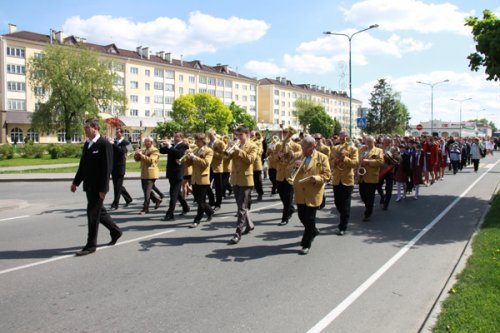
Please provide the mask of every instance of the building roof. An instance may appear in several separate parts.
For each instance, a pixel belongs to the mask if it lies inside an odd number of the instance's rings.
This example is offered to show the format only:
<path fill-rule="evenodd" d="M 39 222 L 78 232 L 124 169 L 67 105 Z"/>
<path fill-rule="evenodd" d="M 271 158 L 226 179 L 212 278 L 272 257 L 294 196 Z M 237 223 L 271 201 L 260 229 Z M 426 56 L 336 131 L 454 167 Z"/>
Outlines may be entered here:
<path fill-rule="evenodd" d="M 211 66 L 203 64 L 198 60 L 188 61 L 159 56 L 166 53 L 159 52 L 156 54 L 149 54 L 149 48 L 145 47 L 140 47 L 135 51 L 118 48 L 116 44 L 102 45 L 90 43 L 84 39 L 74 36 L 68 36 L 63 39 L 61 44 L 57 38 L 52 38 L 52 44 L 73 45 L 84 48 L 87 48 L 106 55 L 133 59 L 146 61 L 155 64 L 153 63 L 203 71 L 208 73 L 221 74 L 245 80 L 257 81 L 256 79 L 238 73 L 232 70 L 226 65 L 217 64 L 216 66 Z M 40 43 L 51 44 L 51 36 L 27 31 L 20 31 L 2 35 L 4 37 L 30 41 Z M 147 55 L 143 54 L 144 49 Z"/>
<path fill-rule="evenodd" d="M 322 94 L 328 96 L 332 96 L 344 98 L 350 98 L 346 92 L 341 92 L 328 89 L 316 85 L 306 84 L 296 84 L 287 79 L 283 77 L 277 77 L 276 79 L 264 78 L 259 80 L 259 85 L 274 85 L 281 86 L 289 88 L 294 88 L 309 93 L 313 93 Z M 357 100 L 353 98 L 353 101 L 362 102 Z"/>

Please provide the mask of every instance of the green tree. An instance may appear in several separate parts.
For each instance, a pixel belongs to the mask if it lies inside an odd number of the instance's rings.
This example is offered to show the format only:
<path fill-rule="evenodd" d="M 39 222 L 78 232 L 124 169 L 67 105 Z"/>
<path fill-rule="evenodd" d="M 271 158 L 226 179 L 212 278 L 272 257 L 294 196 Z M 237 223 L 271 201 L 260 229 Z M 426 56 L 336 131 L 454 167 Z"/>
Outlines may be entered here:
<path fill-rule="evenodd" d="M 496 124 L 492 121 L 488 121 L 486 118 L 482 118 L 480 119 L 476 119 L 468 120 L 468 122 L 475 122 L 480 123 L 487 124 L 491 127 L 493 132 L 496 132 L 497 130 Z"/>
<path fill-rule="evenodd" d="M 311 130 L 309 129 L 312 120 L 315 116 L 317 114 L 325 111 L 324 107 L 321 105 L 312 101 L 300 98 L 302 99 L 296 100 L 295 105 L 296 110 L 298 119 L 300 124 L 305 132 L 309 132 Z"/>
<path fill-rule="evenodd" d="M 207 93 L 200 93 L 193 95 L 185 95 L 181 96 L 174 101 L 172 112 L 172 119 L 181 126 L 183 131 L 187 133 L 201 132 L 205 132 L 210 128 L 215 128 L 218 132 L 227 133 L 229 124 L 232 122 L 232 115 L 230 109 L 219 99 Z"/>
<path fill-rule="evenodd" d="M 182 126 L 177 123 L 178 122 L 172 121 L 165 121 L 167 122 L 158 123 L 154 131 L 158 136 L 158 138 L 160 138 L 169 137 L 169 138 L 173 137 L 176 132 L 182 131 Z"/>
<path fill-rule="evenodd" d="M 342 129 L 340 122 L 336 119 L 338 118 L 334 118 L 334 122 L 333 135 L 339 135 Z"/>
<path fill-rule="evenodd" d="M 370 104 L 371 108 L 367 115 L 367 123 L 366 132 L 369 134 L 404 134 L 404 132 L 408 126 L 409 119 L 409 113 L 406 106 L 398 99 L 400 98 L 399 93 L 393 92 L 391 85 L 384 79 L 380 79 L 374 87 L 374 91 L 371 93 Z"/>
<path fill-rule="evenodd" d="M 478 71 L 481 66 L 485 66 L 485 71 L 488 76 L 486 80 L 491 80 L 498 81 L 500 77 L 500 21 L 491 10 L 483 10 L 483 20 L 474 17 L 470 17 L 466 19 L 465 25 L 472 27 L 473 38 L 476 43 L 476 52 L 470 54 L 467 58 L 469 61 L 469 66 L 472 71 Z"/>
<path fill-rule="evenodd" d="M 256 126 L 256 120 L 243 108 L 237 105 L 233 102 L 232 102 L 229 107 L 230 111 L 231 111 L 233 120 L 229 127 L 230 132 L 231 131 L 235 131 L 234 130 L 238 125 L 243 124 L 249 128 L 253 130 Z"/>
<path fill-rule="evenodd" d="M 99 59 L 98 54 L 90 50 L 72 46 L 49 45 L 45 50 L 42 57 L 32 58 L 28 60 L 28 78 L 36 96 L 41 91 L 47 92 L 47 96 L 41 96 L 38 100 L 37 108 L 32 116 L 32 125 L 38 132 L 49 133 L 62 129 L 66 131 L 66 139 L 70 140 L 73 135 L 81 134 L 84 120 L 90 118 L 97 118 L 101 109 L 115 108 L 119 114 L 123 112 L 126 106 L 126 98 L 124 93 L 113 88 L 117 76 L 109 70 L 110 64 Z"/>
<path fill-rule="evenodd" d="M 334 132 L 336 125 L 335 120 L 330 117 L 325 111 L 316 113 L 310 120 L 309 129 L 309 133 L 319 133 L 323 135 L 323 137 L 330 138 Z"/>

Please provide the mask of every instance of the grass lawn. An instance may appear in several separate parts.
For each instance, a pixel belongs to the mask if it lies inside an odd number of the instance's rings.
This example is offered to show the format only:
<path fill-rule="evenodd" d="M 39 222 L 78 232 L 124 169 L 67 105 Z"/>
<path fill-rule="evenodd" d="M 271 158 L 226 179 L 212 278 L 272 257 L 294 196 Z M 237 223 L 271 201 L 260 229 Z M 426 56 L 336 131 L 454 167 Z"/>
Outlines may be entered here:
<path fill-rule="evenodd" d="M 0 167 L 23 166 L 42 165 L 57 164 L 74 163 L 78 163 L 80 159 L 78 158 L 67 158 L 51 159 L 49 155 L 47 155 L 42 158 L 27 158 L 17 157 L 13 159 L 0 160 Z"/>
<path fill-rule="evenodd" d="M 482 332 L 486 333 L 500 332 L 500 193 L 495 197 L 481 229 L 474 239 L 472 245 L 473 253 L 468 259 L 466 267 L 460 275 L 457 282 L 450 292 L 449 296 L 444 302 L 436 325 L 432 332 L 437 333 L 459 332 L 476 333 Z"/>
<path fill-rule="evenodd" d="M 30 170 L 12 171 L 0 171 L 0 174 L 17 174 L 50 173 L 76 173 L 78 166 L 69 166 L 71 167 L 56 168 L 34 169 Z M 136 172 L 140 171 L 140 162 L 127 162 L 127 172 Z M 166 160 L 160 160 L 159 165 L 160 171 L 163 172 L 166 170 Z M 75 161 L 78 162 L 79 160 Z"/>

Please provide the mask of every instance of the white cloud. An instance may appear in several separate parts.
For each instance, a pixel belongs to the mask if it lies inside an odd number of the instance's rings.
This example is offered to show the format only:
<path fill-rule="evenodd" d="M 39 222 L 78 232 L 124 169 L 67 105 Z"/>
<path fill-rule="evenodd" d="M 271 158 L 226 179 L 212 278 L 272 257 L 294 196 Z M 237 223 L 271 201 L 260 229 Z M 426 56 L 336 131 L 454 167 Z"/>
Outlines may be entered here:
<path fill-rule="evenodd" d="M 157 51 L 164 50 L 175 54 L 192 55 L 207 52 L 212 53 L 222 48 L 255 41 L 264 36 L 270 26 L 264 21 L 244 19 L 236 17 L 224 18 L 219 18 L 196 11 L 191 13 L 187 22 L 178 18 L 160 17 L 148 22 L 135 22 L 127 18 L 98 15 L 85 19 L 75 16 L 67 19 L 63 25 L 64 33 L 87 38 L 91 42 L 102 44 L 116 43 L 121 48 L 134 49 L 138 46 L 147 46 Z"/>
<path fill-rule="evenodd" d="M 308 73 L 321 74 L 326 72 L 330 72 L 334 70 L 335 62 L 330 58 L 325 57 L 321 56 L 317 56 L 312 54 L 305 54 L 293 55 L 285 54 L 283 57 L 283 62 L 285 67 L 298 73 Z"/>
<path fill-rule="evenodd" d="M 431 3 L 427 3 L 417 0 L 364 0 L 354 4 L 349 8 L 341 8 L 344 14 L 345 20 L 363 26 L 367 26 L 376 23 L 380 25 L 380 29 L 389 31 L 412 30 L 424 33 L 447 32 L 451 32 L 466 35 L 470 35 L 470 28 L 464 26 L 464 19 L 469 16 L 475 14 L 472 12 L 461 12 L 456 5 L 449 3 L 443 3 L 439 4 Z"/>
<path fill-rule="evenodd" d="M 281 75 L 287 72 L 286 68 L 284 68 L 280 67 L 273 62 L 271 61 L 263 61 L 251 60 L 245 64 L 245 68 L 250 71 L 256 74 L 263 76 L 272 76 Z"/>
<path fill-rule="evenodd" d="M 487 81 L 484 75 L 479 73 L 446 71 L 436 71 L 429 73 L 394 78 L 390 77 L 386 78 L 395 91 L 400 92 L 402 102 L 408 106 L 412 118 L 411 123 L 416 124 L 422 121 L 430 121 L 431 90 L 429 86 L 418 84 L 417 81 L 431 83 L 449 80 L 449 82 L 439 84 L 434 87 L 434 119 L 458 121 L 460 117 L 458 103 L 451 100 L 452 98 L 457 99 L 472 98 L 472 100 L 463 103 L 462 116 L 463 120 L 476 118 L 476 111 L 487 109 L 479 113 L 479 117 L 485 117 L 500 125 L 500 96 L 498 90 L 498 83 Z M 363 106 L 369 106 L 369 98 L 376 81 L 369 81 L 360 86 L 353 88 L 353 96 L 363 101 Z"/>

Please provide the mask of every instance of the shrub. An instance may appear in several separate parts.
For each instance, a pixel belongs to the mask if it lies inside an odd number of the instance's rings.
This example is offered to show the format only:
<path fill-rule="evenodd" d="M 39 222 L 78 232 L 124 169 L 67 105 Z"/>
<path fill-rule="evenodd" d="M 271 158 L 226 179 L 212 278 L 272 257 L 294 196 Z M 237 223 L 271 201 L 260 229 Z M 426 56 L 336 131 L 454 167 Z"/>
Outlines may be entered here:
<path fill-rule="evenodd" d="M 82 152 L 82 146 L 79 144 L 74 144 L 69 143 L 62 145 L 62 157 L 80 157 Z"/>
<path fill-rule="evenodd" d="M 46 150 L 46 146 L 41 144 L 35 144 L 33 147 L 33 157 L 36 158 L 42 158 L 44 155 Z"/>
<path fill-rule="evenodd" d="M 8 144 L 2 144 L 4 145 L 0 145 L 0 158 L 1 160 L 8 159 L 12 159 L 14 156 L 14 149 L 12 145 Z"/>
<path fill-rule="evenodd" d="M 52 159 L 57 159 L 61 157 L 63 149 L 62 149 L 61 145 L 55 144 L 49 144 L 47 148 L 47 150 L 50 155 Z"/>

